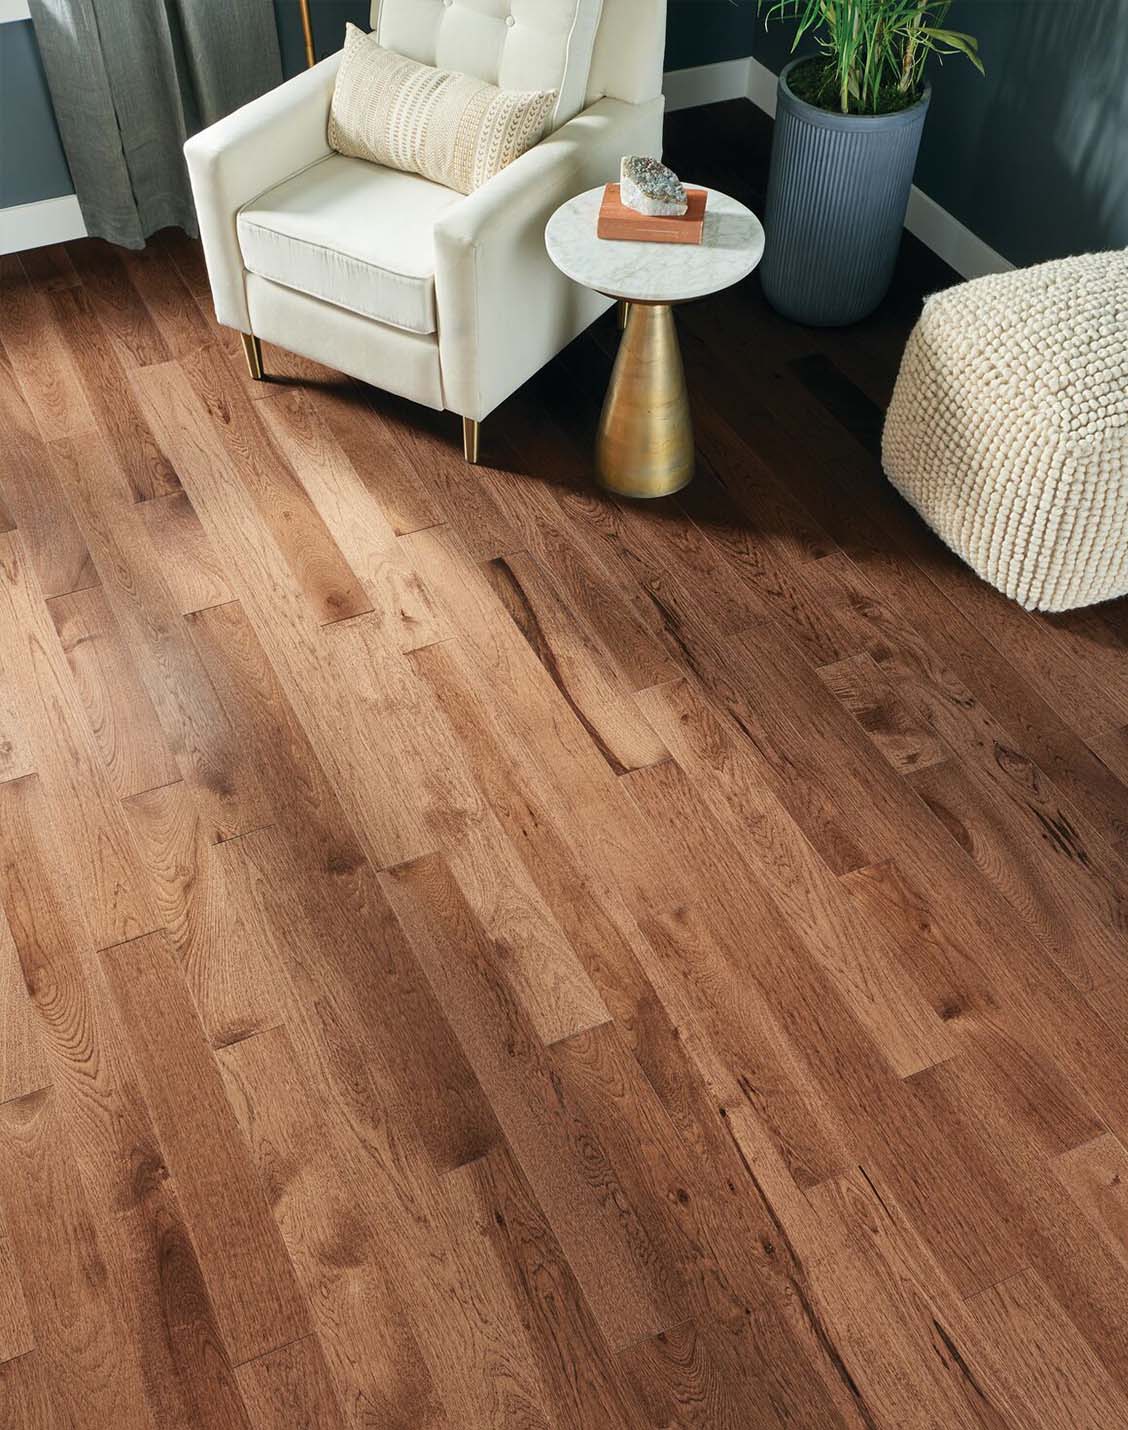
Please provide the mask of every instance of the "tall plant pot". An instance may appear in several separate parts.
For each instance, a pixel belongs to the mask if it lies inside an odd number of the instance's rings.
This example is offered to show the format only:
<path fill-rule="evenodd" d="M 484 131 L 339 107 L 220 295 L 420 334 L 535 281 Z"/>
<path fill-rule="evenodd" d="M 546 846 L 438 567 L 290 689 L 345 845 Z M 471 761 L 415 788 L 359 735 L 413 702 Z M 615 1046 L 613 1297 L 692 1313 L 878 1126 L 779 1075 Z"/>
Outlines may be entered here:
<path fill-rule="evenodd" d="M 893 274 L 930 92 L 928 86 L 918 103 L 900 112 L 880 115 L 845 115 L 816 108 L 794 96 L 787 78 L 802 58 L 789 62 L 780 75 L 765 221 L 766 247 L 760 270 L 764 292 L 772 306 L 785 317 L 814 326 L 850 324 L 868 315 L 883 299 Z"/>

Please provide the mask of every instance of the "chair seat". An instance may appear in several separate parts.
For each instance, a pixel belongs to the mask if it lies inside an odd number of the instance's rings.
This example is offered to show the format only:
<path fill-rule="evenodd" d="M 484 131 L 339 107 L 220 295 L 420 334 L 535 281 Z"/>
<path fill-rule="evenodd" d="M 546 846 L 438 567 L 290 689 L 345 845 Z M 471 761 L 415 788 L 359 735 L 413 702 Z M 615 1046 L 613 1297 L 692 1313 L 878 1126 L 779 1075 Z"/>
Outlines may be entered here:
<path fill-rule="evenodd" d="M 417 176 L 334 153 L 312 164 L 242 207 L 237 218 L 238 239 L 247 271 L 380 322 L 426 335 L 437 330 L 434 284 L 433 225 L 440 215 L 463 198 L 460 194 Z"/>

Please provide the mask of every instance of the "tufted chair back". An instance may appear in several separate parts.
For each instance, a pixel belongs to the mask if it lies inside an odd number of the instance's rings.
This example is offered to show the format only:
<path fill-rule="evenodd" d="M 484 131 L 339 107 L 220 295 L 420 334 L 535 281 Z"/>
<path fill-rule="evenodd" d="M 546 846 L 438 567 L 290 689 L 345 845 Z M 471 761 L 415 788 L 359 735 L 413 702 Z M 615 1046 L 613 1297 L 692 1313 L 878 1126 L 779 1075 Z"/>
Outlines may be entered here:
<path fill-rule="evenodd" d="M 556 89 L 559 95 L 550 123 L 555 128 L 604 95 L 638 104 L 660 94 L 665 33 L 665 0 L 571 0 L 372 0 L 371 25 L 381 45 L 420 62 L 473 75 L 506 89 Z"/>

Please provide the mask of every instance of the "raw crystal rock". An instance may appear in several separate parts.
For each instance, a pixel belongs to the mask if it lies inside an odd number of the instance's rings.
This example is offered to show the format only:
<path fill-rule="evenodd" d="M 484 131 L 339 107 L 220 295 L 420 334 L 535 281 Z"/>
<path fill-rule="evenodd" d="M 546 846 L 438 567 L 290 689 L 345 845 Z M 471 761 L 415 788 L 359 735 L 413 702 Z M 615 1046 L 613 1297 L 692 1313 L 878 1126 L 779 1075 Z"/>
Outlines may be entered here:
<path fill-rule="evenodd" d="M 623 205 L 645 215 L 654 216 L 682 216 L 688 211 L 686 191 L 674 172 L 657 160 L 646 156 L 623 156 L 621 160 L 620 199 Z"/>

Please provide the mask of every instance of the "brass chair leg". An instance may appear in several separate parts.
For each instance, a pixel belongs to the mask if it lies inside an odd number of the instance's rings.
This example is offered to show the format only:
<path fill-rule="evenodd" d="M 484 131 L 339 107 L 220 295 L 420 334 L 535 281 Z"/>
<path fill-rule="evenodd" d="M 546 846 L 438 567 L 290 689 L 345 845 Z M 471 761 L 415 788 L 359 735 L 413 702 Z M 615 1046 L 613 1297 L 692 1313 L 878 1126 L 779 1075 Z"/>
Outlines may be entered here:
<path fill-rule="evenodd" d="M 264 380 L 261 346 L 259 339 L 251 333 L 240 333 L 245 356 L 249 372 L 252 379 L 258 381 Z"/>
<path fill-rule="evenodd" d="M 479 421 L 463 417 L 462 421 L 463 429 L 463 437 L 464 457 L 467 463 L 477 464 L 479 459 Z"/>
<path fill-rule="evenodd" d="M 617 327 L 620 332 L 625 331 L 630 305 L 628 301 L 624 299 L 619 299 L 616 303 L 616 307 Z"/>

